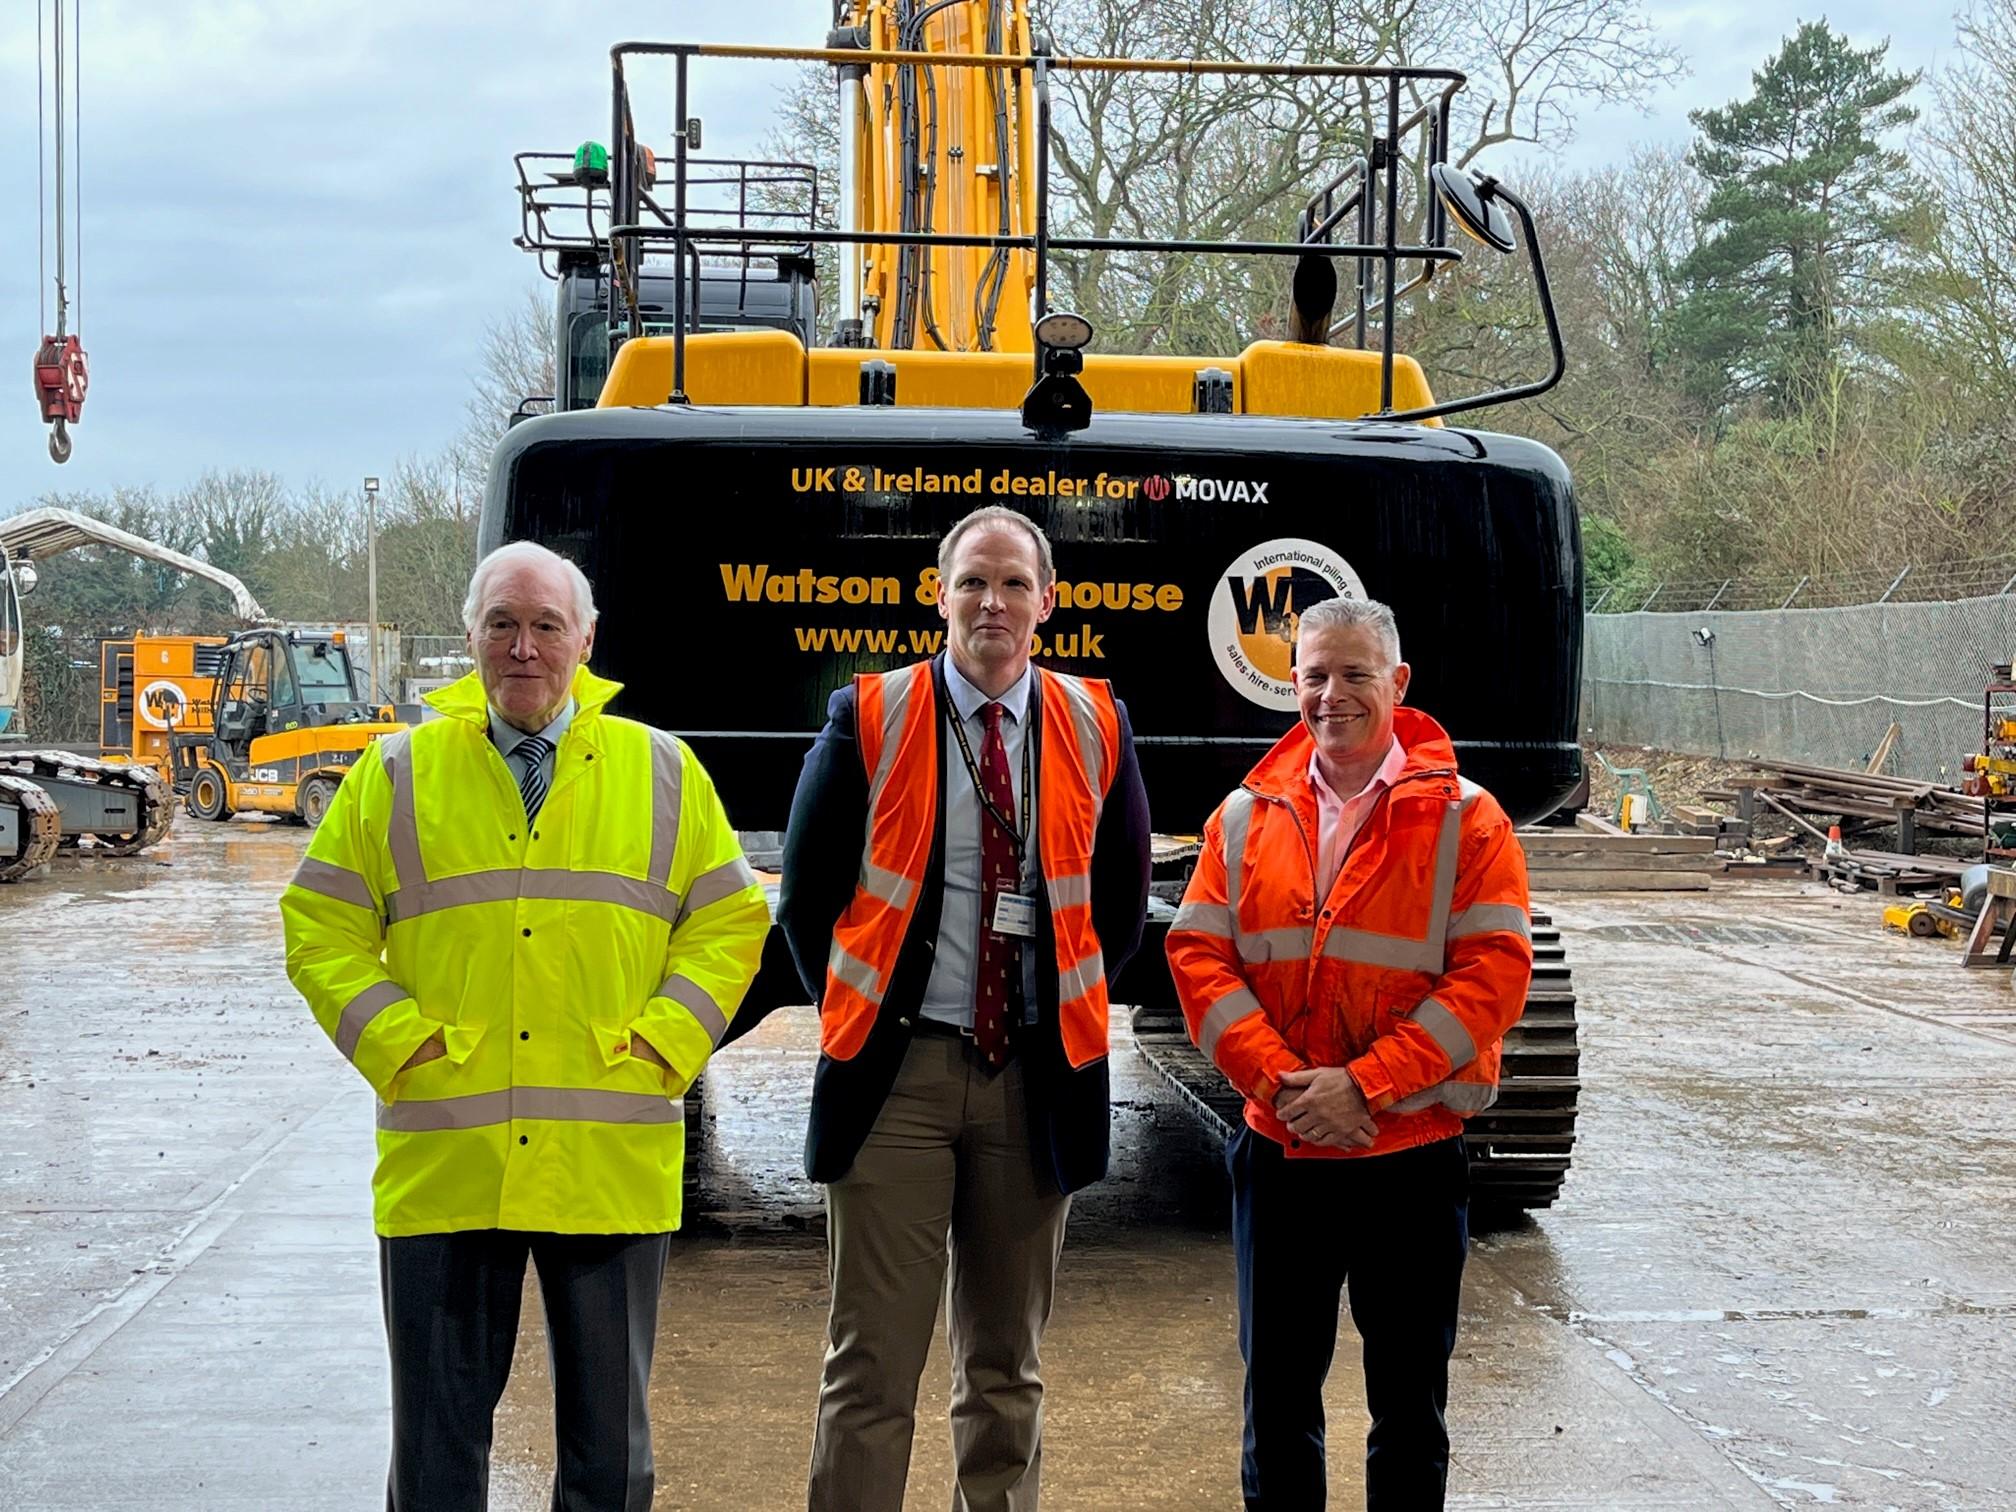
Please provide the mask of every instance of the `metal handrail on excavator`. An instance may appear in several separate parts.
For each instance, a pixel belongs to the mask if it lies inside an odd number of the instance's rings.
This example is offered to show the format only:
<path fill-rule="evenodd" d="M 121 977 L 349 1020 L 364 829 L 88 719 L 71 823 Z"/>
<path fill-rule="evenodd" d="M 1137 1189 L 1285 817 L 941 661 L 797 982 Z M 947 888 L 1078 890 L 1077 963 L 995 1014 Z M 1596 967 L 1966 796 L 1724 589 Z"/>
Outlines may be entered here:
<path fill-rule="evenodd" d="M 775 231 L 691 223 L 688 209 L 693 121 L 689 106 L 689 64 L 697 58 L 1029 72 L 1036 104 L 1034 224 L 1027 235 L 811 228 L 792 237 L 807 244 L 979 248 L 1030 251 L 1034 262 L 1033 321 L 1048 315 L 1048 262 L 1051 251 L 1163 252 L 1357 259 L 1359 263 L 1357 329 L 1362 347 L 1368 312 L 1365 267 L 1380 265 L 1380 409 L 1365 419 L 1406 423 L 1490 406 L 1547 391 L 1565 374 L 1565 357 L 1533 219 L 1525 203 L 1490 177 L 1471 178 L 1471 189 L 1485 203 L 1501 198 L 1518 213 L 1552 350 L 1552 370 L 1538 381 L 1401 411 L 1392 410 L 1396 301 L 1428 281 L 1437 265 L 1462 261 L 1465 253 L 1448 241 L 1446 212 L 1437 193 L 1428 193 L 1427 242 L 1399 241 L 1399 145 L 1405 132 L 1427 127 L 1423 172 L 1432 184 L 1446 160 L 1451 102 L 1468 77 L 1455 69 L 1344 64 L 1256 63 L 1201 59 L 1130 59 L 986 53 L 982 54 L 632 41 L 612 46 L 611 257 L 611 324 L 627 316 L 627 338 L 645 334 L 635 283 L 647 247 L 669 243 L 675 269 L 671 403 L 689 403 L 685 390 L 687 322 L 685 283 L 689 247 L 738 246 L 775 239 Z M 1340 203 L 1326 203 L 1320 222 L 1305 209 L 1296 242 L 1053 236 L 1050 231 L 1048 168 L 1051 144 L 1050 76 L 1054 71 L 1375 80 L 1385 82 L 1386 135 L 1311 201 L 1312 205 L 1356 179 L 1359 186 Z M 653 199 L 657 220 L 649 222 L 625 63 L 631 57 L 671 57 L 674 65 L 673 205 L 669 219 Z M 1401 90 L 1408 82 L 1438 85 L 1433 99 L 1402 119 Z M 1351 210 L 1359 211 L 1359 241 L 1326 240 Z M 1402 286 L 1398 265 L 1419 261 L 1423 272 Z M 1033 355 L 1036 380 L 1044 376 L 1045 350 L 1039 342 Z M 1377 207 L 1384 235 L 1367 235 Z"/>

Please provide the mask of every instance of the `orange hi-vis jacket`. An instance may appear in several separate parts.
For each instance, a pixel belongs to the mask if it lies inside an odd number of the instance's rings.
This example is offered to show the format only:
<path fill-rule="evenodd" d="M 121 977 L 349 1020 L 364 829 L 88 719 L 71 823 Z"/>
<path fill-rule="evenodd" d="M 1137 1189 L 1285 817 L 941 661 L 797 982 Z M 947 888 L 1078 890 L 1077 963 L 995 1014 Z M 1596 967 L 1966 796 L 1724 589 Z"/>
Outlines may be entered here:
<path fill-rule="evenodd" d="M 936 727 L 939 717 L 930 661 L 888 672 L 856 676 L 857 739 L 869 786 L 869 816 L 861 874 L 853 897 L 834 929 L 821 1008 L 822 1049 L 830 1058 L 847 1061 L 860 1052 L 875 1024 L 925 881 L 935 830 L 940 772 Z M 1065 1059 L 1074 1071 L 1108 1054 L 1108 1001 L 1104 962 L 1091 911 L 1091 857 L 1102 808 L 1121 759 L 1119 713 L 1108 683 L 1038 669 L 1041 739 L 1035 806 L 1038 854 L 1058 977 L 1059 1023 Z"/>
<path fill-rule="evenodd" d="M 1523 1014 L 1532 966 L 1526 868 L 1511 822 L 1489 792 L 1459 776 L 1450 738 L 1431 717 L 1403 707 L 1395 711 L 1395 731 L 1406 755 L 1403 772 L 1363 822 L 1327 898 L 1316 897 L 1317 803 L 1307 774 L 1314 741 L 1300 722 L 1260 762 L 1206 824 L 1205 846 L 1167 940 L 1168 956 L 1190 1035 L 1246 1099 L 1245 1122 L 1298 1156 L 1378 1156 L 1460 1133 L 1463 1118 L 1495 1102 L 1502 1036 Z M 1370 1149 L 1332 1149 L 1296 1139 L 1275 1113 L 1274 1100 L 1286 1071 L 1344 1065 L 1358 1082 L 1378 1127 Z"/>

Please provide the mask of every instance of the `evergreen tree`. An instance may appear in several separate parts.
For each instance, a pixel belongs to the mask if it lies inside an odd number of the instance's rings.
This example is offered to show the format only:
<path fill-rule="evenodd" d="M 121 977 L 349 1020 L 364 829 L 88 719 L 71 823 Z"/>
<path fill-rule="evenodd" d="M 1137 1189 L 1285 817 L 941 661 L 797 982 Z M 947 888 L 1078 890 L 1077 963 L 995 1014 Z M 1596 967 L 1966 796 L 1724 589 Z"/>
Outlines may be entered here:
<path fill-rule="evenodd" d="M 1694 392 L 1718 408 L 1759 396 L 1780 413 L 1796 408 L 1837 366 L 1872 367 L 1900 297 L 1899 269 L 1923 220 L 1924 196 L 1903 152 L 1884 145 L 1884 137 L 1916 121 L 1917 111 L 1905 101 L 1920 75 L 1883 70 L 1888 42 L 1859 50 L 1822 22 L 1806 22 L 1756 74 L 1750 98 L 1689 114 L 1701 134 L 1688 158 L 1708 185 L 1699 244 L 1680 269 L 1686 292 L 1672 322 L 1670 348 L 1684 363 Z"/>

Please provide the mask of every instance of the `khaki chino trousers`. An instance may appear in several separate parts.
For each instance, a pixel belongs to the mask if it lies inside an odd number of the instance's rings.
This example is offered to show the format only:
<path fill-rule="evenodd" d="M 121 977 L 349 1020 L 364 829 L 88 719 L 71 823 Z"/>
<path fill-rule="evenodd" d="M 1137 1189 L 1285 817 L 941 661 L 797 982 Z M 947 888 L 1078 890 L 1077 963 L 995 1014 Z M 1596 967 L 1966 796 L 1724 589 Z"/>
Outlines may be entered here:
<path fill-rule="evenodd" d="M 1050 1312 L 1070 1201 L 1038 1180 L 1032 1157 L 1022 1061 L 989 1075 L 968 1038 L 926 1030 L 912 1040 L 894 1086 L 850 1171 L 827 1187 L 832 1307 L 808 1491 L 811 1512 L 902 1512 L 918 1390 L 942 1295 L 947 1301 L 952 1383 L 950 1416 L 956 1475 L 953 1512 L 1037 1512 L 1043 1405 L 1039 1342 Z"/>

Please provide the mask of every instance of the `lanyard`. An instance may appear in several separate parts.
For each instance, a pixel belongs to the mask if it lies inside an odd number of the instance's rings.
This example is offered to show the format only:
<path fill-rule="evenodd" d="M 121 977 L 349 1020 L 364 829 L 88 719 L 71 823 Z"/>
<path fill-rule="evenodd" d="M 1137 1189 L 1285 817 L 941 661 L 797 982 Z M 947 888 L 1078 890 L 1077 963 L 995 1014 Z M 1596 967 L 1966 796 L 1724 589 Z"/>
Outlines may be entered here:
<path fill-rule="evenodd" d="M 976 795 L 985 812 L 1008 836 L 1014 845 L 1018 864 L 1024 859 L 1031 822 L 1031 807 L 1033 790 L 1031 741 L 1028 731 L 1023 733 L 1020 829 L 994 803 L 988 793 L 955 704 L 947 697 L 947 714 Z"/>

